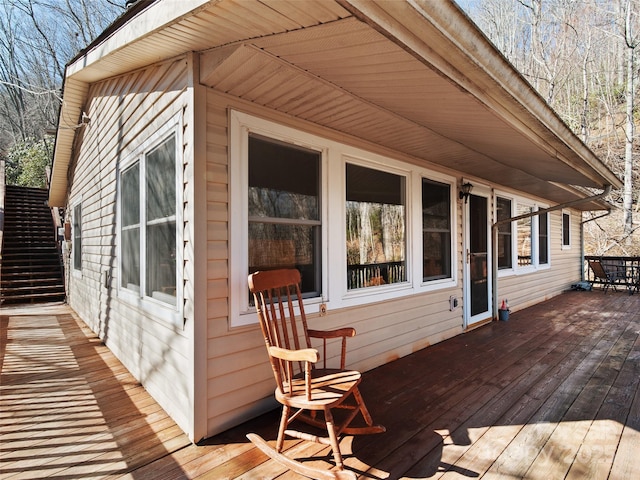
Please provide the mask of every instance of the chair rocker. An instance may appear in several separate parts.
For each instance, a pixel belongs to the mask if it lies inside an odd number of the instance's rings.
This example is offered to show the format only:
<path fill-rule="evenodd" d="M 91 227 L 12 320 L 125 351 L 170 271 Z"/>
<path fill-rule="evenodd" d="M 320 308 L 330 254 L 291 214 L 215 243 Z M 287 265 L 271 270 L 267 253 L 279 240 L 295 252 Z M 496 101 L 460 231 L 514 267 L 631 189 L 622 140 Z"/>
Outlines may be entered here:
<path fill-rule="evenodd" d="M 360 371 L 345 370 L 346 339 L 355 335 L 355 329 L 343 328 L 332 331 L 308 330 L 300 289 L 301 276 L 297 269 L 276 270 L 256 272 L 248 277 L 249 289 L 253 294 L 262 331 L 276 383 L 275 397 L 283 407 L 275 450 L 256 434 L 247 435 L 254 445 L 271 458 L 299 474 L 318 479 L 355 478 L 354 472 L 345 470 L 339 444 L 339 437 L 343 434 L 368 434 L 385 432 L 385 428 L 374 424 L 358 388 L 361 378 Z M 331 447 L 337 470 L 322 470 L 310 467 L 287 457 L 282 453 L 285 436 L 320 443 Z M 326 364 L 328 339 L 342 338 L 340 369 L 329 369 Z M 288 428 L 295 419 L 326 431 L 326 437 Z M 311 346 L 310 338 L 318 338 L 323 340 L 323 368 L 317 368 L 320 352 Z M 352 424 L 360 414 L 364 422 L 359 427 Z"/>

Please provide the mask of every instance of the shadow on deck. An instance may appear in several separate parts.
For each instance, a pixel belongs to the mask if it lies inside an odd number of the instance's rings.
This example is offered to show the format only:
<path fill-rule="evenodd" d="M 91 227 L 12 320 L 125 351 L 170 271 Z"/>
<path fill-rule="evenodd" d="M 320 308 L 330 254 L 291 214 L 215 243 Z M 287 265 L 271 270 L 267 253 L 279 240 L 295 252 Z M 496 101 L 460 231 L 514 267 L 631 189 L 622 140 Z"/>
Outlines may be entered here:
<path fill-rule="evenodd" d="M 365 373 L 361 390 L 375 420 L 388 428 L 385 434 L 342 439 L 346 467 L 372 479 L 473 478 L 578 478 L 613 479 L 640 478 L 640 295 L 594 292 L 569 292 L 544 303 L 512 314 L 508 322 L 494 322 Z M 117 478 L 148 479 L 207 478 L 298 478 L 261 454 L 243 435 L 255 431 L 272 443 L 275 439 L 279 412 L 274 411 L 194 446 L 190 443 L 103 346 L 62 307 L 62 313 L 46 313 L 30 307 L 25 314 L 2 313 L 2 366 L 0 412 L 1 478 Z M 329 449 L 291 439 L 286 445 L 288 455 L 318 467 L 331 468 Z M 84 336 L 85 349 L 70 344 Z"/>

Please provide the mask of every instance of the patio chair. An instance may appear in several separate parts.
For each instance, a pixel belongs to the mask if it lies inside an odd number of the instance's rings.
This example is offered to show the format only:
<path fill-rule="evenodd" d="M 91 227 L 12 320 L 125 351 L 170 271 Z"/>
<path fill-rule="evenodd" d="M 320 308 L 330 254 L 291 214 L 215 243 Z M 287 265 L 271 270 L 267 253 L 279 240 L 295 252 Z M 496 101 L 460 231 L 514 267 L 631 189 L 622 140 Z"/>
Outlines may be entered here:
<path fill-rule="evenodd" d="M 616 285 L 623 283 L 627 285 L 626 273 L 623 266 L 622 268 L 618 265 L 604 263 L 600 260 L 589 260 L 588 263 L 594 275 L 594 281 L 597 280 L 604 282 L 604 286 L 603 289 L 605 294 L 609 287 L 613 287 L 614 291 L 617 291 Z"/>
<path fill-rule="evenodd" d="M 254 445 L 270 457 L 297 473 L 314 478 L 331 479 L 355 478 L 354 472 L 345 470 L 339 444 L 339 437 L 343 434 L 367 434 L 384 432 L 386 428 L 374 424 L 358 388 L 361 378 L 360 372 L 345 369 L 346 339 L 355 335 L 355 329 L 343 328 L 332 331 L 308 330 L 300 288 L 301 275 L 295 268 L 252 273 L 248 278 L 249 288 L 253 294 L 263 335 L 276 384 L 275 397 L 283 408 L 275 450 L 256 434 L 247 435 Z M 285 436 L 317 442 L 331 447 L 337 470 L 323 470 L 307 466 L 282 454 Z M 327 340 L 341 338 L 340 369 L 327 369 Z M 309 425 L 326 431 L 326 436 L 318 436 L 313 433 L 288 428 L 294 420 L 299 420 Z M 311 338 L 323 339 L 323 367 L 318 369 L 319 351 L 311 347 Z M 359 414 L 364 421 L 359 427 L 353 424 Z"/>

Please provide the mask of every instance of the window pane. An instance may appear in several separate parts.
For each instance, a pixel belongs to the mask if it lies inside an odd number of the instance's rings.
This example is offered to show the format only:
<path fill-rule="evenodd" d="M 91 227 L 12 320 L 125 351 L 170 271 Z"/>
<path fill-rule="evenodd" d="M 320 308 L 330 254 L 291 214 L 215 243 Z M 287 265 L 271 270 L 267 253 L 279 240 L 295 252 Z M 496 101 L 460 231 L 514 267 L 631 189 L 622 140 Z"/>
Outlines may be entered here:
<path fill-rule="evenodd" d="M 140 203 L 139 186 L 140 182 L 139 171 L 139 163 L 138 163 L 123 171 L 121 177 L 121 201 L 122 225 L 125 227 L 139 224 L 140 220 Z"/>
<path fill-rule="evenodd" d="M 318 274 L 320 267 L 319 262 L 320 226 L 285 224 L 278 224 L 259 222 L 249 222 L 249 274 L 259 270 L 268 270 L 280 268 L 295 268 L 299 270 L 302 277 L 301 288 L 304 296 L 319 296 L 321 292 L 320 279 Z"/>
<path fill-rule="evenodd" d="M 562 229 L 562 236 L 563 246 L 569 246 L 570 244 L 570 215 L 563 212 L 562 217 L 562 222 L 563 220 Z"/>
<path fill-rule="evenodd" d="M 176 306 L 176 221 L 170 221 L 168 222 L 149 225 L 146 230 L 146 269 L 147 273 L 146 282 L 146 295 Z"/>
<path fill-rule="evenodd" d="M 81 204 L 79 204 L 74 207 L 73 212 L 73 242 L 72 246 L 73 252 L 73 268 L 76 270 L 81 270 L 82 266 L 82 239 Z"/>
<path fill-rule="evenodd" d="M 518 243 L 518 266 L 524 266 L 531 265 L 532 263 L 531 251 L 532 245 L 532 217 L 528 217 L 517 221 Z M 517 213 L 518 216 L 530 213 L 532 212 L 532 208 L 524 205 L 519 205 Z"/>
<path fill-rule="evenodd" d="M 146 156 L 146 187 L 147 203 L 146 207 L 147 223 L 157 219 L 171 217 L 175 215 L 176 205 L 176 172 L 175 149 L 175 137 L 172 137 L 151 151 Z"/>
<path fill-rule="evenodd" d="M 498 269 L 508 269 L 512 268 L 512 224 L 509 222 L 498 226 Z M 496 202 L 497 208 L 497 220 L 499 221 L 511 218 L 511 200 L 499 197 L 498 197 Z"/>
<path fill-rule="evenodd" d="M 248 211 L 250 217 L 263 217 L 296 219 L 319 220 L 319 196 L 320 154 L 317 152 L 255 137 L 249 137 L 249 206 Z"/>
<path fill-rule="evenodd" d="M 450 211 L 450 185 L 423 179 L 422 184 L 423 239 L 423 281 L 451 277 L 451 242 Z"/>
<path fill-rule="evenodd" d="M 548 213 L 543 213 L 538 216 L 539 222 L 538 233 L 539 231 L 538 249 L 539 247 L 538 264 L 548 264 Z"/>
<path fill-rule="evenodd" d="M 404 177 L 355 165 L 346 164 L 346 226 L 347 266 L 348 288 L 352 289 L 406 281 L 405 245 L 405 208 Z"/>
<path fill-rule="evenodd" d="M 140 288 L 140 231 L 139 227 L 131 227 L 122 231 L 122 238 L 121 253 L 122 257 L 121 266 L 121 287 L 139 292 Z"/>
<path fill-rule="evenodd" d="M 121 179 L 121 213 L 122 217 L 121 248 L 121 287 L 139 292 L 140 282 L 140 193 L 139 187 L 140 177 L 139 175 L 140 166 L 138 162 L 122 172 Z"/>

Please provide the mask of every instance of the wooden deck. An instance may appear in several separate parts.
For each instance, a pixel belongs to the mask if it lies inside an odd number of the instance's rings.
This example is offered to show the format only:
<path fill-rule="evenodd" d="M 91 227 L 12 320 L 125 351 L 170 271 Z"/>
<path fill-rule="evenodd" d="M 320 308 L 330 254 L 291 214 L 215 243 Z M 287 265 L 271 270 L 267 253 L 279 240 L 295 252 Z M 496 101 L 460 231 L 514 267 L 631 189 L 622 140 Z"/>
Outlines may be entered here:
<path fill-rule="evenodd" d="M 594 292 L 571 292 L 534 307 L 512 314 L 509 322 L 495 322 L 366 373 L 362 390 L 374 419 L 387 427 L 386 434 L 342 439 L 347 467 L 371 479 L 474 478 L 591 479 L 640 479 L 640 295 Z M 271 442 L 275 439 L 278 412 L 271 413 L 194 446 L 102 344 L 65 306 L 49 305 L 2 309 L 0 335 L 0 478 L 131 479 L 285 479 L 298 478 L 258 452 L 243 436 L 255 431 Z M 329 469 L 329 452 L 323 447 L 287 441 L 288 455 Z"/>

